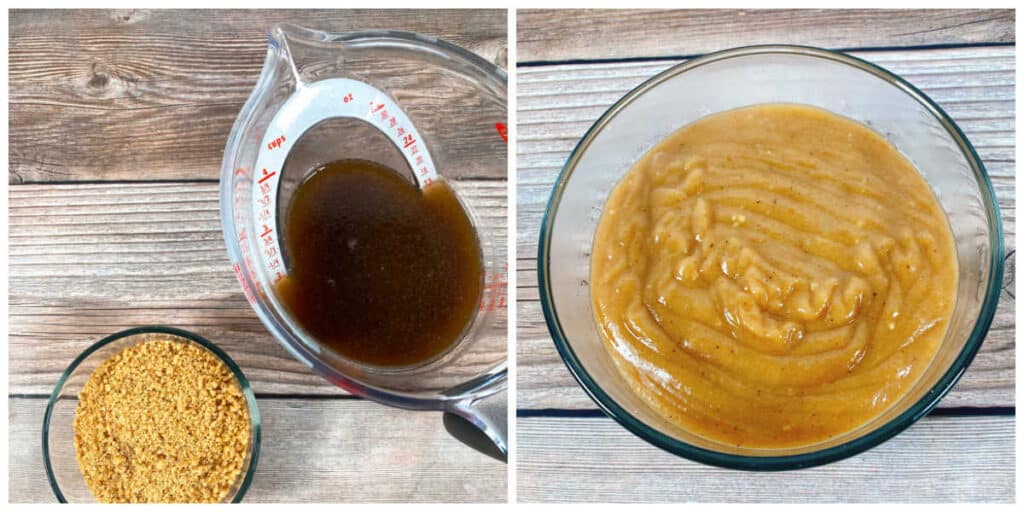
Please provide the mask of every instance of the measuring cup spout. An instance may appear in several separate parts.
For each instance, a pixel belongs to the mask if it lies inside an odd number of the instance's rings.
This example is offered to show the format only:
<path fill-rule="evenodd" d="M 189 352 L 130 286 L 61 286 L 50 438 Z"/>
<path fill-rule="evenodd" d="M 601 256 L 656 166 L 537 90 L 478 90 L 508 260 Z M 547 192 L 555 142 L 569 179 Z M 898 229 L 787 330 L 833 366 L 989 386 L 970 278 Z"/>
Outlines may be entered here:
<path fill-rule="evenodd" d="M 271 52 L 275 54 L 274 63 L 282 65 L 288 70 L 297 87 L 302 87 L 307 81 L 299 70 L 304 68 L 304 62 L 322 62 L 324 59 L 323 50 L 331 51 L 339 65 L 342 60 L 339 51 L 344 43 L 331 40 L 330 34 L 290 24 L 277 24 L 272 27 L 269 33 L 268 42 Z"/>
<path fill-rule="evenodd" d="M 483 398 L 455 403 L 444 415 L 444 425 L 451 435 L 467 445 L 483 453 L 507 463 L 508 440 L 507 388 Z"/>

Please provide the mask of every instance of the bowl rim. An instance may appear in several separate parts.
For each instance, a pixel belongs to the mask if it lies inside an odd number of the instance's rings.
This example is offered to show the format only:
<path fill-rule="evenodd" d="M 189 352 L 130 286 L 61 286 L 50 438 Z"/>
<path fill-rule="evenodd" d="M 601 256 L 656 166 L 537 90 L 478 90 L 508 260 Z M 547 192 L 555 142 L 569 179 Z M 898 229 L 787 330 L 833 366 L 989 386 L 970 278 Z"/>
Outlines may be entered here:
<path fill-rule="evenodd" d="M 59 378 L 49 398 L 43 420 L 42 437 L 42 449 L 43 461 L 47 477 L 52 490 L 60 503 L 68 503 L 62 492 L 54 474 L 49 454 L 49 427 L 53 411 L 62 389 L 70 376 L 86 358 L 104 346 L 127 337 L 143 334 L 167 334 L 188 340 L 210 351 L 230 369 L 240 387 L 248 406 L 251 429 L 251 447 L 249 464 L 245 475 L 230 503 L 239 503 L 246 493 L 253 479 L 257 465 L 261 441 L 261 420 L 255 396 L 247 379 L 238 365 L 221 349 L 201 336 L 178 328 L 152 325 L 132 328 L 113 333 L 92 344 L 76 357 Z"/>
<path fill-rule="evenodd" d="M 989 330 L 1000 295 L 1004 261 L 1004 237 L 1001 218 L 990 179 L 980 157 L 959 127 L 943 109 L 920 90 L 899 76 L 877 65 L 842 52 L 807 46 L 789 45 L 754 45 L 734 48 L 711 53 L 676 64 L 636 86 L 608 108 L 586 132 L 571 152 L 553 186 L 540 227 L 537 261 L 540 300 L 546 323 L 557 350 L 572 375 L 603 412 L 642 439 L 673 454 L 706 464 L 733 469 L 760 471 L 776 471 L 806 468 L 834 462 L 866 451 L 893 437 L 930 412 L 957 382 L 974 358 Z M 653 428 L 631 414 L 604 391 L 579 360 L 562 330 L 551 294 L 549 263 L 549 249 L 552 225 L 568 180 L 596 135 L 628 104 L 656 86 L 677 75 L 707 64 L 732 58 L 766 54 L 785 54 L 824 59 L 854 67 L 884 80 L 917 101 L 939 121 L 956 143 L 971 166 L 980 190 L 990 230 L 989 276 L 980 312 L 966 343 L 951 365 L 931 389 L 907 409 L 881 426 L 845 443 L 805 453 L 777 456 L 735 455 L 704 448 L 671 437 Z"/>

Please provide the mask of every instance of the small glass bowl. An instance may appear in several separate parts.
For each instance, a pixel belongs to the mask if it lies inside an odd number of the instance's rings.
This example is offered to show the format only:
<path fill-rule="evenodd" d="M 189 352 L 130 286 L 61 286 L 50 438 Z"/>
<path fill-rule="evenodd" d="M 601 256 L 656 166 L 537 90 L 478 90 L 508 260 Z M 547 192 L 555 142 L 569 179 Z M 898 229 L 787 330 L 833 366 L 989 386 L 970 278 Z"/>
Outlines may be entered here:
<path fill-rule="evenodd" d="M 590 128 L 572 152 L 554 186 L 541 227 L 538 256 L 538 277 L 542 308 L 555 345 L 572 374 L 596 403 L 611 417 L 643 439 L 670 452 L 703 463 L 745 470 L 782 470 L 804 468 L 840 460 L 872 448 L 904 430 L 933 409 L 967 369 L 986 336 L 996 308 L 1003 271 L 1003 229 L 991 182 L 978 155 L 954 121 L 930 98 L 903 79 L 871 63 L 838 52 L 799 46 L 752 46 L 718 52 L 671 67 L 633 89 L 611 107 Z M 915 165 L 932 188 L 948 218 L 956 245 L 959 273 L 956 304 L 947 334 L 930 366 L 911 389 L 874 420 L 841 436 L 808 446 L 780 449 L 739 448 L 695 435 L 665 419 L 638 398 L 621 377 L 598 334 L 592 309 L 590 286 L 590 254 L 594 233 L 609 193 L 636 160 L 653 145 L 681 127 L 713 113 L 764 103 L 792 103 L 816 106 L 867 125 L 887 138 Z"/>
<path fill-rule="evenodd" d="M 251 424 L 250 450 L 237 479 L 223 502 L 240 503 L 251 482 L 256 468 L 260 444 L 260 418 L 254 394 L 244 374 L 231 358 L 220 349 L 200 336 L 178 329 L 159 326 L 147 326 L 130 329 L 110 335 L 92 345 L 78 356 L 61 376 L 48 402 L 43 424 L 42 437 L 43 460 L 49 482 L 56 497 L 61 503 L 95 503 L 95 498 L 86 485 L 77 461 L 74 440 L 74 420 L 78 401 L 77 397 L 94 371 L 104 362 L 126 348 L 145 341 L 161 339 L 193 344 L 203 348 L 214 354 L 230 369 L 246 400 Z"/>

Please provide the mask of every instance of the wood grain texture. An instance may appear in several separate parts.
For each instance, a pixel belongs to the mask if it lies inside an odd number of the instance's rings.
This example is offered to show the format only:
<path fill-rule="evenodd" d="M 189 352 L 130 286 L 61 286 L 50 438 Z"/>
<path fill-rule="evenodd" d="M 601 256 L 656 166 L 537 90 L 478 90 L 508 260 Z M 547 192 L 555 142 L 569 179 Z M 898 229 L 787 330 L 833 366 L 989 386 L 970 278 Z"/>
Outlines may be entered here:
<path fill-rule="evenodd" d="M 680 61 L 661 61 L 530 67 L 518 69 L 517 144 L 517 340 L 517 406 L 522 409 L 543 408 L 587 409 L 595 406 L 572 378 L 555 350 L 540 309 L 536 277 L 536 258 L 539 227 L 553 184 L 571 149 L 606 108 L 637 84 Z M 904 77 L 938 102 L 956 120 L 981 155 L 995 187 L 1004 225 L 1007 253 L 1015 249 L 1015 191 L 1014 48 L 998 47 L 855 53 Z M 942 406 L 1014 406 L 1015 350 L 1014 299 L 1004 292 L 987 340 L 965 376 L 943 402 Z"/>
<path fill-rule="evenodd" d="M 218 179 L 225 142 L 234 121 L 255 84 L 267 52 L 267 32 L 274 23 L 286 22 L 332 32 L 380 29 L 411 31 L 439 37 L 464 47 L 503 68 L 507 65 L 507 15 L 504 9 L 487 10 L 339 10 L 223 11 L 211 10 L 53 11 L 13 10 L 10 15 L 9 85 L 10 147 L 9 183 L 98 180 L 165 180 Z M 446 149 L 483 147 L 500 139 L 490 130 L 454 134 Z M 452 169 L 451 177 L 465 171 Z"/>
<path fill-rule="evenodd" d="M 551 501 L 590 502 L 682 502 L 686 501 L 723 502 L 928 502 L 947 501 L 1014 502 L 1014 418 L 1002 416 L 957 417 L 928 417 L 893 439 L 857 457 L 820 467 L 792 472 L 752 473 L 722 469 L 691 462 L 649 445 L 607 418 L 521 418 L 517 420 L 518 438 L 517 499 L 521 502 Z"/>
<path fill-rule="evenodd" d="M 453 439 L 443 428 L 440 413 L 399 411 L 361 400 L 321 400 L 259 399 L 263 441 L 253 482 L 245 497 L 244 502 L 505 502 L 507 493 L 507 465 L 476 452 Z M 14 503 L 29 502 L 56 502 L 43 470 L 40 432 L 46 405 L 45 399 L 15 399 L 9 401 L 9 500 Z"/>
<path fill-rule="evenodd" d="M 267 52 L 267 29 L 280 21 L 332 32 L 386 29 L 419 32 L 455 43 L 502 67 L 507 67 L 507 10 L 309 10 L 180 10 L 10 10 L 9 94 L 9 313 L 10 498 L 15 502 L 54 501 L 40 462 L 40 430 L 45 401 L 59 374 L 78 353 L 104 335 L 132 326 L 152 324 L 176 325 L 216 342 L 243 368 L 259 397 L 264 429 L 259 469 L 246 501 L 438 501 L 505 502 L 507 467 L 458 443 L 444 430 L 440 413 L 412 413 L 348 397 L 295 360 L 269 334 L 251 310 L 231 272 L 220 226 L 218 183 L 222 153 L 231 126 L 255 84 Z M 496 251 L 507 251 L 507 183 L 501 178 L 467 164 L 444 174 L 473 207 L 480 225 L 497 230 Z M 437 162 L 504 147 L 492 124 L 479 133 L 445 132 L 443 144 L 431 148 Z M 481 341 L 503 358 L 508 344 L 503 332 Z M 453 370 L 468 373 L 491 358 L 489 353 Z M 419 71 L 393 64 L 386 71 L 415 79 Z M 425 89 L 427 110 L 446 92 Z M 430 121 L 445 115 L 443 109 L 432 108 Z M 497 311 L 497 322 L 507 322 L 507 310 Z"/>
<path fill-rule="evenodd" d="M 1015 13 L 1011 10 L 851 10 L 829 9 L 785 10 L 779 9 L 739 10 L 542 10 L 520 9 L 517 15 L 517 58 L 519 62 L 622 59 L 696 55 L 733 47 L 758 44 L 797 44 L 837 48 L 867 48 L 992 43 L 1014 43 Z"/>
<path fill-rule="evenodd" d="M 217 183 L 163 183 L 153 184 L 12 185 L 9 197 L 9 392 L 13 394 L 49 394 L 59 375 L 77 354 L 103 336 L 133 326 L 158 324 L 177 326 L 204 336 L 221 346 L 244 369 L 257 394 L 304 393 L 338 395 L 344 392 L 320 378 L 286 352 L 269 334 L 248 305 L 231 270 L 220 227 Z M 500 181 L 456 180 L 452 185 L 474 206 L 480 225 L 495 229 L 497 252 L 505 251 L 507 222 L 507 183 Z M 481 342 L 505 350 L 506 342 L 503 331 L 500 338 Z M 507 311 L 501 308 L 498 321 L 507 321 Z"/>
<path fill-rule="evenodd" d="M 610 105 L 643 81 L 683 60 L 548 66 L 517 69 L 517 177 L 519 190 L 526 189 L 526 194 L 520 194 L 517 213 L 520 220 L 526 216 L 539 217 L 546 202 L 546 194 L 569 153 L 586 130 Z M 982 158 L 994 182 L 1002 209 L 1014 208 L 1015 116 L 1015 49 L 1008 47 L 905 51 L 855 52 L 851 54 L 878 64 L 910 81 L 943 107 L 964 131 Z M 535 244 L 538 222 L 519 222 L 518 240 Z M 541 196 L 545 202 L 523 202 Z M 520 244 L 520 248 L 528 252 L 532 248 Z M 531 186 L 542 189 L 534 193 Z"/>

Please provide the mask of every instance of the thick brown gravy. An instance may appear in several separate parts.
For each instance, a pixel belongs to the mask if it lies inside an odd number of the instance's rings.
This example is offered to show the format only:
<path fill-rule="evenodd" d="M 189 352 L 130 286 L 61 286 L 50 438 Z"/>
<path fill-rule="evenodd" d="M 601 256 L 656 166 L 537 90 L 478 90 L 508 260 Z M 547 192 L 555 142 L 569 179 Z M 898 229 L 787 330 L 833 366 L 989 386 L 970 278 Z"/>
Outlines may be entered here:
<path fill-rule="evenodd" d="M 443 181 L 434 182 L 421 191 L 393 170 L 365 160 L 345 160 L 324 164 L 299 186 L 289 205 L 285 237 L 289 274 L 277 284 L 277 292 L 289 311 L 316 340 L 351 360 L 376 366 L 399 367 L 425 362 L 450 349 L 471 321 L 478 306 L 482 283 L 482 259 L 476 232 L 453 190 Z"/>
<path fill-rule="evenodd" d="M 654 146 L 628 172 L 609 196 L 594 240 L 591 270 L 592 298 L 599 331 L 622 376 L 639 397 L 670 421 L 698 435 L 737 446 L 764 448 L 802 446 L 839 436 L 871 421 L 907 393 L 933 359 L 947 329 L 955 303 L 958 269 L 952 235 L 945 214 L 926 181 L 892 144 L 867 127 L 819 109 L 795 105 L 760 105 L 712 115 L 682 128 Z"/>

